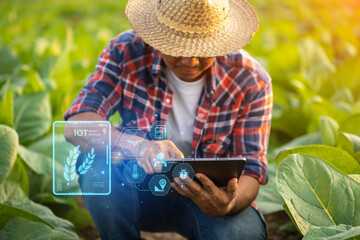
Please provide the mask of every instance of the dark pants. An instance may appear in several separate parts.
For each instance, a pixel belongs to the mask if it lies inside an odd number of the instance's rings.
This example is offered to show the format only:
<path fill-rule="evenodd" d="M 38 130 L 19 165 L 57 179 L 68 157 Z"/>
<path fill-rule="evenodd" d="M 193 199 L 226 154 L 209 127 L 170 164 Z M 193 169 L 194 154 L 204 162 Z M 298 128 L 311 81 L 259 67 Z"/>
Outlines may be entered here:
<path fill-rule="evenodd" d="M 190 199 L 183 197 L 155 197 L 149 192 L 142 192 L 135 188 L 133 184 L 128 183 L 119 166 L 113 166 L 112 171 L 112 191 L 110 195 L 104 196 L 84 196 L 85 201 L 88 208 L 102 239 L 112 239 L 123 240 L 140 239 L 140 230 L 151 232 L 160 232 L 175 231 L 188 238 L 201 240 L 222 239 L 250 239 L 254 240 L 259 239 L 266 239 L 266 233 L 265 224 L 256 210 L 250 206 L 238 214 L 233 216 L 227 216 L 214 218 L 206 216 L 200 210 Z M 86 181 L 86 174 L 79 178 L 80 186 Z"/>

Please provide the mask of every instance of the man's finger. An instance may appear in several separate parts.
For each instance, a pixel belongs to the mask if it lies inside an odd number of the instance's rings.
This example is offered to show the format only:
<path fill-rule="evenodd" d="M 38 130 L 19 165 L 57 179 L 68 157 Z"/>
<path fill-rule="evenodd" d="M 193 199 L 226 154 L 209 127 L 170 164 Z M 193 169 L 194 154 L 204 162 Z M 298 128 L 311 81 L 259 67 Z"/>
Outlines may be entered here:
<path fill-rule="evenodd" d="M 180 187 L 177 183 L 173 182 L 172 181 L 171 185 L 180 195 L 188 197 L 190 196 L 186 195 L 189 193 L 184 188 L 185 185 L 181 185 Z"/>
<path fill-rule="evenodd" d="M 200 195 L 198 194 L 203 194 L 202 186 L 196 182 L 192 180 L 188 175 L 185 179 L 186 180 L 183 180 L 187 187 L 192 193 L 193 191 L 193 194 Z"/>
<path fill-rule="evenodd" d="M 201 173 L 196 173 L 195 175 L 197 178 L 201 183 L 205 189 L 208 193 L 212 194 L 218 189 L 219 189 L 207 176 Z"/>
<path fill-rule="evenodd" d="M 227 186 L 227 192 L 230 198 L 230 200 L 234 199 L 236 197 L 238 184 L 237 183 L 237 178 L 233 178 L 229 180 Z"/>
<path fill-rule="evenodd" d="M 154 174 L 154 173 L 153 169 L 151 165 L 147 159 L 141 158 L 142 159 L 138 160 L 138 165 L 143 168 L 146 173 L 152 175 L 150 174 Z"/>

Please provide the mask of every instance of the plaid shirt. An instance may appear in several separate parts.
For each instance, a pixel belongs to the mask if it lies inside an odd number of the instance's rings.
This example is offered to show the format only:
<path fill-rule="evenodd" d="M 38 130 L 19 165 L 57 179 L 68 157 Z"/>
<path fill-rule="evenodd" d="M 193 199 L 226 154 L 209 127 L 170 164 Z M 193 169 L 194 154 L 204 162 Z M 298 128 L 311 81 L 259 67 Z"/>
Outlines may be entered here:
<path fill-rule="evenodd" d="M 227 156 L 240 157 L 246 157 L 247 161 L 243 174 L 252 176 L 262 184 L 267 183 L 267 164 L 266 153 L 270 128 L 272 104 L 272 96 L 271 79 L 265 70 L 247 53 L 242 49 L 231 54 L 217 58 L 207 73 L 205 86 L 199 100 L 194 125 L 194 131 L 192 143 L 193 152 L 198 157 L 223 157 Z M 85 112 L 96 112 L 107 119 L 117 111 L 119 111 L 122 121 L 120 128 L 129 127 L 148 131 L 154 121 L 166 121 L 172 105 L 173 94 L 167 83 L 165 72 L 166 66 L 162 60 L 159 52 L 143 42 L 133 31 L 129 30 L 114 38 L 101 54 L 96 72 L 90 76 L 88 83 L 83 87 L 72 105 L 64 116 L 65 120 L 75 114 Z"/>

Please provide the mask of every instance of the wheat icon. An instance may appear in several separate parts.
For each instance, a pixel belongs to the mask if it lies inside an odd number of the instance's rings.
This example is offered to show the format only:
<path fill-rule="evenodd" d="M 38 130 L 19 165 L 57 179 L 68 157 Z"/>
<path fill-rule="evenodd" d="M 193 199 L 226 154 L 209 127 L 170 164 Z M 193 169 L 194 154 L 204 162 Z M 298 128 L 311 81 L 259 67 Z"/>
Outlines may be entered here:
<path fill-rule="evenodd" d="M 77 145 L 72 151 L 71 149 L 68 157 L 67 158 L 67 162 L 66 160 L 65 167 L 64 176 L 65 180 L 69 182 L 75 179 L 75 165 L 80 152 L 79 149 L 80 145 Z"/>
<path fill-rule="evenodd" d="M 90 168 L 92 163 L 93 163 L 95 156 L 94 152 L 94 148 L 91 148 L 91 150 L 87 155 L 84 162 L 79 166 L 78 171 L 81 174 L 85 174 Z"/>

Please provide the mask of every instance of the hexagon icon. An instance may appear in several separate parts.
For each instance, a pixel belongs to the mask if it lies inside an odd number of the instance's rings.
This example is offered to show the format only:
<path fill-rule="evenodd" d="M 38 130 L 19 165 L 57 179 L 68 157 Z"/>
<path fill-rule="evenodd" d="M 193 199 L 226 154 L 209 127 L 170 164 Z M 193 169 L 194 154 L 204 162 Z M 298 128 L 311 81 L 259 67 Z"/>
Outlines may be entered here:
<path fill-rule="evenodd" d="M 195 172 L 191 165 L 188 163 L 178 163 L 174 168 L 173 172 L 172 173 L 173 178 L 179 178 L 185 180 L 187 176 L 188 177 L 192 180 L 195 176 Z M 183 184 L 187 184 L 187 182 L 182 182 Z"/>
<path fill-rule="evenodd" d="M 156 143 L 148 147 L 147 152 L 146 159 L 150 160 L 151 164 L 153 164 L 154 168 L 154 170 L 157 166 L 161 165 L 161 171 L 157 171 L 155 170 L 156 173 L 163 173 L 168 172 L 171 168 L 174 161 L 170 159 L 174 158 L 174 155 L 169 147 L 167 147 L 167 145 L 165 150 L 160 150 L 160 147 L 156 147 L 158 146 Z M 166 154 L 167 153 L 171 156 L 166 158 Z M 155 156 L 153 156 L 153 153 L 155 153 Z"/>
<path fill-rule="evenodd" d="M 167 176 L 163 174 L 157 174 L 159 175 L 154 175 L 151 179 L 148 185 L 151 192 L 156 196 L 166 196 L 169 191 L 171 187 L 171 184 Z"/>
<path fill-rule="evenodd" d="M 148 143 L 145 132 L 136 128 L 126 128 L 122 130 L 122 134 L 119 139 L 119 140 L 122 144 L 126 144 L 127 148 L 121 147 L 121 144 L 120 147 L 125 155 L 125 159 L 127 157 L 137 157 L 142 156 L 145 152 L 146 147 L 147 149 Z M 139 137 L 143 139 L 143 140 L 139 139 L 137 140 L 131 139 L 128 135 L 138 136 Z M 116 141 L 114 144 L 118 143 Z"/>
<path fill-rule="evenodd" d="M 150 138 L 153 140 L 166 140 L 170 139 L 172 134 L 172 130 L 169 125 L 164 121 L 155 121 L 150 128 L 149 133 Z"/>
<path fill-rule="evenodd" d="M 147 174 L 145 172 L 143 168 L 142 168 L 138 165 L 136 160 L 132 160 L 134 161 L 129 161 L 126 165 L 123 171 L 123 173 L 128 182 L 133 183 L 139 183 L 143 182 Z"/>

